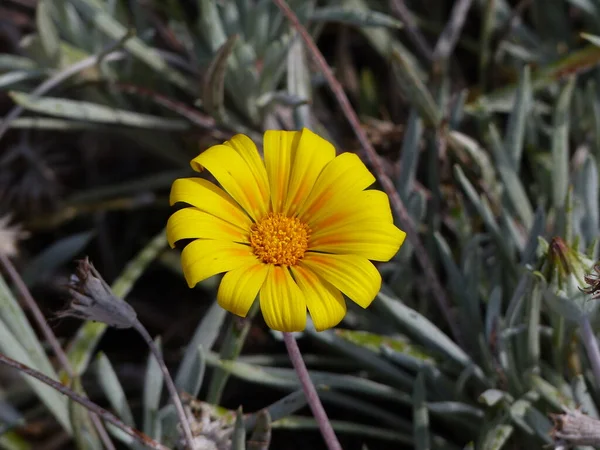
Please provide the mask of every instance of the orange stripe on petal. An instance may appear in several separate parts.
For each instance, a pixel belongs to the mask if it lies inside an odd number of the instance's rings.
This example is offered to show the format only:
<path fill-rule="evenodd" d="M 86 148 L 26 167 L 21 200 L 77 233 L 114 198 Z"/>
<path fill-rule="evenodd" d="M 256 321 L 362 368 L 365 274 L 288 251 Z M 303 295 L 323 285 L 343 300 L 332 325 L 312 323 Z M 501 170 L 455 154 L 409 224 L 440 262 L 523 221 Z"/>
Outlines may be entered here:
<path fill-rule="evenodd" d="M 301 132 L 294 158 L 290 178 L 284 212 L 288 215 L 293 216 L 302 205 L 307 198 L 323 168 L 331 161 L 335 158 L 335 148 L 331 143 L 309 130 L 305 128 Z"/>
<path fill-rule="evenodd" d="M 384 192 L 376 190 L 368 190 L 360 192 L 353 196 L 351 201 L 348 201 L 348 197 L 343 195 L 338 195 L 322 208 L 310 216 L 307 215 L 306 220 L 314 235 L 327 231 L 331 228 L 343 227 L 347 224 L 374 221 L 380 221 L 384 223 L 392 223 L 393 219 L 388 196 Z"/>
<path fill-rule="evenodd" d="M 320 278 L 313 272 L 301 266 L 292 266 L 291 269 L 293 276 L 306 299 L 307 305 L 309 311 L 314 325 L 317 331 L 322 331 L 338 325 L 346 314 L 346 303 L 340 291 L 336 288 L 326 281 Z"/>
<path fill-rule="evenodd" d="M 368 307 L 378 293 L 381 286 L 381 277 L 378 271 L 374 266 L 367 258 L 355 255 L 343 255 L 323 254 L 307 252 L 303 260 L 300 262 L 300 266 L 308 268 L 330 283 L 359 305 L 364 308 Z"/>
<path fill-rule="evenodd" d="M 357 155 L 350 153 L 343 153 L 327 164 L 316 181 L 316 182 L 306 201 L 299 211 L 299 215 L 302 220 L 307 222 L 330 202 L 337 197 L 344 196 L 346 201 L 352 201 L 352 197 L 356 195 L 374 182 L 375 178 L 368 170 Z"/>
<path fill-rule="evenodd" d="M 257 296 L 259 291 L 263 285 L 269 270 L 268 265 L 257 262 L 239 268 L 225 274 L 220 284 L 217 295 L 217 300 L 220 306 L 238 316 L 245 317 Z"/>
<path fill-rule="evenodd" d="M 177 211 L 170 216 L 167 223 L 167 237 L 169 245 L 173 247 L 175 242 L 182 239 L 194 239 L 198 238 L 220 240 L 244 243 L 249 243 L 249 230 L 245 230 L 224 220 L 193 207 L 189 207 Z"/>
<path fill-rule="evenodd" d="M 270 189 L 265 165 L 259 154 L 256 146 L 250 138 L 243 134 L 239 134 L 234 136 L 223 144 L 234 148 L 247 163 L 255 178 L 262 196 L 263 201 L 265 204 L 269 204 L 270 196 Z"/>
<path fill-rule="evenodd" d="M 300 136 L 300 132 L 296 131 L 280 131 L 270 130 L 265 132 L 264 137 L 264 150 L 265 164 L 269 181 L 271 194 L 271 204 L 273 212 L 282 212 L 284 208 L 288 190 L 292 164 Z"/>
<path fill-rule="evenodd" d="M 252 252 L 249 246 L 232 242 L 212 240 L 197 239 L 186 246 L 183 250 L 181 256 L 182 267 L 187 282 L 190 288 L 195 286 L 199 282 L 217 274 L 237 269 L 242 266 L 258 262 L 255 256 Z"/>
<path fill-rule="evenodd" d="M 271 265 L 270 269 L 260 293 L 260 306 L 265 322 L 271 329 L 286 332 L 304 331 L 306 324 L 306 301 L 300 289 L 292 277 L 287 267 Z"/>
<path fill-rule="evenodd" d="M 252 223 L 250 219 L 246 214 L 225 191 L 209 181 L 201 178 L 185 178 L 175 180 L 172 186 L 170 196 L 170 204 L 173 205 L 180 202 L 188 204 L 240 227 L 245 229 L 249 229 Z"/>
<path fill-rule="evenodd" d="M 249 165 L 238 152 L 229 146 L 223 145 L 216 145 L 211 147 L 192 160 L 192 167 L 202 166 L 212 173 L 221 185 L 246 212 L 255 220 L 265 215 L 268 209 L 268 204 L 263 201 L 263 195 L 260 190 L 259 185 Z"/>
<path fill-rule="evenodd" d="M 397 253 L 405 238 L 406 233 L 400 230 L 393 224 L 378 222 L 369 222 L 365 223 L 359 222 L 335 228 L 330 228 L 325 232 L 321 232 L 312 236 L 309 241 L 309 249 L 313 251 L 340 254 L 350 254 L 362 256 L 371 260 L 382 261 L 388 261 Z"/>

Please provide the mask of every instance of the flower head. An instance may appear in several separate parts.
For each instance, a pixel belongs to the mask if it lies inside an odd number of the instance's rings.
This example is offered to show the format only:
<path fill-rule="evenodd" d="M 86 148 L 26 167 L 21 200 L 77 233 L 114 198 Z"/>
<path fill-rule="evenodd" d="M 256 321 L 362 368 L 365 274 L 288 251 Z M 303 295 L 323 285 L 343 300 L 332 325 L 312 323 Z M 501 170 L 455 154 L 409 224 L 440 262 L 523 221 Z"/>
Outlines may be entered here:
<path fill-rule="evenodd" d="M 74 317 L 101 322 L 116 328 L 131 328 L 137 319 L 134 309 L 127 303 L 115 296 L 108 285 L 86 256 L 86 258 L 78 262 L 76 273 L 72 275 L 67 289 L 72 297 L 69 308 L 56 314 L 60 317 Z"/>
<path fill-rule="evenodd" d="M 344 295 L 364 308 L 368 307 L 380 289 L 381 279 L 379 272 L 369 260 L 387 261 L 395 255 L 405 238 L 405 233 L 394 225 L 387 195 L 379 190 L 365 190 L 376 180 L 354 153 L 344 153 L 336 156 L 334 146 L 306 128 L 300 131 L 267 131 L 264 136 L 264 163 L 253 141 L 244 135 L 236 135 L 224 144 L 211 147 L 192 160 L 191 165 L 197 171 L 207 169 L 223 188 L 201 178 L 178 179 L 172 185 L 170 204 L 183 203 L 190 205 L 175 212 L 168 220 L 167 236 L 170 246 L 183 239 L 193 239 L 182 251 L 182 266 L 188 285 L 192 288 L 200 281 L 219 273 L 225 273 L 218 290 L 217 299 L 221 307 L 243 318 L 258 295 L 263 318 L 271 329 L 282 331 L 300 331 L 305 328 L 307 308 L 318 331 L 336 326 L 346 314 Z"/>

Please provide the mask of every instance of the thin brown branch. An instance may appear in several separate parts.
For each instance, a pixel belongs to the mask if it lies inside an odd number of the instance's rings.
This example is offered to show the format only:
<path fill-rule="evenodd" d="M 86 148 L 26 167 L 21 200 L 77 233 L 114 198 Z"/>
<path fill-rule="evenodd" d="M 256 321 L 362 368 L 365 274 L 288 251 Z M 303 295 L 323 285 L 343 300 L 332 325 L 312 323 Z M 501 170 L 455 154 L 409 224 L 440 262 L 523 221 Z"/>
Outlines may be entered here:
<path fill-rule="evenodd" d="M 62 367 L 72 380 L 74 372 L 66 354 L 57 339 L 36 302 L 22 278 L 18 273 L 8 256 L 0 252 L 0 262 L 23 300 L 30 311 L 40 331 L 52 349 Z M 115 449 L 102 423 L 95 414 L 91 413 L 90 416 L 102 439 L 106 447 L 110 450 Z"/>
<path fill-rule="evenodd" d="M 4 364 L 32 377 L 50 386 L 83 406 L 90 411 L 96 414 L 101 418 L 117 427 L 146 446 L 153 449 L 160 450 L 170 450 L 169 448 L 154 440 L 142 432 L 127 425 L 118 418 L 106 410 L 97 405 L 88 399 L 76 393 L 69 388 L 38 371 L 14 360 L 1 353 L 0 354 L 0 363 Z"/>
<path fill-rule="evenodd" d="M 341 108 L 367 155 L 376 173 L 377 177 L 390 198 L 391 204 L 398 216 L 401 226 L 407 234 L 408 239 L 414 248 L 417 259 L 429 281 L 432 292 L 444 316 L 457 343 L 464 347 L 459 329 L 453 317 L 446 294 L 438 278 L 433 265 L 421 241 L 410 216 L 391 179 L 387 176 L 383 165 L 380 161 L 374 148 L 369 141 L 352 106 L 342 87 L 335 77 L 331 69 L 308 32 L 284 0 L 273 0 L 300 35 L 319 68 L 325 77 Z"/>

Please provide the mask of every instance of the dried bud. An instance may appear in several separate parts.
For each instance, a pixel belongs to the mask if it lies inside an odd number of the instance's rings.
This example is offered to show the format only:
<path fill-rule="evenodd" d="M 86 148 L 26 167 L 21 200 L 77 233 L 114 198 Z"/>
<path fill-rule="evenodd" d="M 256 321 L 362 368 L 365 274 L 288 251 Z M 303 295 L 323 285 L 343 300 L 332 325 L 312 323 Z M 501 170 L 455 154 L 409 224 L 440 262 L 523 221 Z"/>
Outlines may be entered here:
<path fill-rule="evenodd" d="M 591 273 L 587 274 L 584 278 L 586 284 L 588 284 L 586 288 L 581 289 L 585 294 L 590 294 L 593 299 L 597 299 L 600 298 L 600 264 L 596 264 L 593 268 Z"/>
<path fill-rule="evenodd" d="M 72 299 L 68 309 L 58 313 L 59 318 L 69 316 L 101 322 L 116 328 L 131 328 L 137 319 L 134 309 L 127 303 L 115 296 L 108 285 L 87 258 L 79 261 L 76 272 L 72 277 L 68 289 Z"/>
<path fill-rule="evenodd" d="M 596 446 L 600 445 L 600 421 L 584 414 L 577 410 L 567 411 L 563 414 L 557 415 L 551 415 L 554 422 L 554 427 L 551 433 L 555 441 L 561 442 L 570 446 Z"/>

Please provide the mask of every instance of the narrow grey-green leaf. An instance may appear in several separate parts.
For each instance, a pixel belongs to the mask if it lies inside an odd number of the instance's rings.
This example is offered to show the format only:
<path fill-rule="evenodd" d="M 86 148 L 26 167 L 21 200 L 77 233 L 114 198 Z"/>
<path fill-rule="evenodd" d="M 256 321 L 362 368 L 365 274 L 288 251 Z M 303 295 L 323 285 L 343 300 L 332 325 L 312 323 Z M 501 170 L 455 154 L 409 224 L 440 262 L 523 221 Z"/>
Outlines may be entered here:
<path fill-rule="evenodd" d="M 199 10 L 197 28 L 204 37 L 207 44 L 212 52 L 216 52 L 225 42 L 227 38 L 217 5 L 213 0 L 197 0 L 198 12 Z"/>
<path fill-rule="evenodd" d="M 155 356 L 150 352 L 148 357 L 144 382 L 143 398 L 144 432 L 154 438 L 158 438 L 155 427 L 156 420 L 159 409 L 164 377 L 159 364 Z M 155 340 L 155 344 L 159 351 L 161 351 L 161 341 L 159 336 Z"/>
<path fill-rule="evenodd" d="M 90 412 L 82 405 L 74 401 L 69 397 L 67 397 L 70 418 L 73 429 L 73 436 L 77 449 L 86 450 L 103 450 L 104 448 L 97 431 L 91 419 Z M 70 388 L 78 394 L 85 396 L 81 382 L 80 377 L 75 377 L 72 381 Z"/>
<path fill-rule="evenodd" d="M 47 71 L 35 69 L 30 70 L 17 70 L 13 71 L 0 75 L 0 91 L 19 83 L 26 81 L 40 78 L 46 75 Z"/>
<path fill-rule="evenodd" d="M 196 89 L 193 83 L 192 83 L 179 72 L 169 66 L 159 52 L 149 46 L 140 38 L 133 36 L 123 42 L 123 46 L 134 56 L 147 65 L 170 82 L 181 88 L 191 95 L 196 95 Z M 128 34 L 128 30 L 104 9 L 103 5 L 94 0 L 69 0 L 98 29 L 104 34 L 115 41 L 119 41 Z"/>
<path fill-rule="evenodd" d="M 520 167 L 525 134 L 526 123 L 532 104 L 532 99 L 530 67 L 526 65 L 521 71 L 518 87 L 516 93 L 516 97 L 513 109 L 509 117 L 504 143 L 504 147 L 509 154 L 515 172 L 518 173 Z"/>
<path fill-rule="evenodd" d="M 123 422 L 132 427 L 135 427 L 135 424 L 132 413 L 126 398 L 124 390 L 109 360 L 104 353 L 99 353 L 96 359 L 96 373 L 98 382 L 116 414 Z"/>
<path fill-rule="evenodd" d="M 465 352 L 445 334 L 429 320 L 414 310 L 409 308 L 398 299 L 391 296 L 385 288 L 378 295 L 378 302 L 375 303 L 384 309 L 391 318 L 406 328 L 421 341 L 424 345 L 428 345 L 442 352 L 463 367 L 472 366 L 474 367 L 476 377 L 482 380 L 486 380 L 481 370 Z"/>
<path fill-rule="evenodd" d="M 407 387 L 413 385 L 413 378 L 408 374 L 368 350 L 350 343 L 340 338 L 330 331 L 317 332 L 312 330 L 307 329 L 305 333 L 313 339 L 334 349 L 355 359 L 365 366 L 376 372 L 381 376 L 386 378 L 391 385 Z"/>
<path fill-rule="evenodd" d="M 83 251 L 95 234 L 94 230 L 75 234 L 59 240 L 55 242 L 45 249 L 32 260 L 28 264 L 23 272 L 22 277 L 27 285 L 31 286 L 40 281 L 53 274 L 55 270 L 59 268 L 64 264 L 70 261 L 78 254 Z"/>
<path fill-rule="evenodd" d="M 191 380 L 196 379 L 198 374 L 193 371 L 198 369 L 199 352 L 198 349 L 201 346 L 204 351 L 210 351 L 212 348 L 220 332 L 224 320 L 226 316 L 226 312 L 215 300 L 206 313 L 196 329 L 194 334 L 187 347 L 177 372 L 175 379 L 176 386 L 180 389 L 188 388 L 195 384 Z M 191 390 L 186 392 L 192 394 Z"/>
<path fill-rule="evenodd" d="M 429 432 L 429 416 L 426 401 L 426 391 L 424 378 L 422 373 L 418 373 L 413 390 L 413 420 L 414 428 L 415 450 L 430 450 L 431 446 Z"/>
<path fill-rule="evenodd" d="M 495 125 L 490 124 L 489 129 L 492 148 L 497 165 L 497 169 L 504 184 L 505 189 L 512 206 L 519 216 L 524 226 L 529 229 L 533 221 L 534 212 L 526 192 L 517 172 L 515 162 L 510 160 L 509 153 L 511 149 L 505 149 Z"/>
<path fill-rule="evenodd" d="M 442 115 L 432 96 L 415 69 L 407 59 L 398 51 L 395 48 L 392 53 L 393 72 L 399 85 L 411 104 L 419 113 L 426 125 L 436 127 L 441 123 Z"/>
<path fill-rule="evenodd" d="M 265 408 L 253 414 L 248 414 L 245 420 L 247 429 L 252 429 L 259 426 L 261 414 L 266 411 L 270 418 L 274 422 L 291 415 L 302 408 L 307 404 L 306 396 L 301 388 L 289 394 Z"/>
<path fill-rule="evenodd" d="M 402 147 L 400 172 L 397 183 L 398 191 L 402 198 L 406 201 L 413 187 L 414 182 L 419 159 L 421 139 L 423 134 L 423 126 L 422 121 L 417 113 L 416 109 L 411 109 L 409 116 L 405 134 L 404 134 Z"/>
<path fill-rule="evenodd" d="M 40 41 L 45 53 L 45 56 L 52 65 L 57 65 L 59 61 L 61 49 L 59 33 L 52 19 L 51 9 L 55 7 L 55 4 L 49 0 L 41 0 L 37 3 L 36 18 L 36 23 L 38 32 L 40 36 Z"/>
<path fill-rule="evenodd" d="M 306 101 L 310 101 L 312 97 L 310 73 L 308 67 L 303 42 L 297 37 L 292 43 L 287 54 L 287 90 L 289 94 Z M 310 113 L 310 105 L 300 105 L 294 108 L 294 118 L 295 124 L 298 129 L 305 127 L 311 128 Z"/>
<path fill-rule="evenodd" d="M 67 432 L 71 433 L 71 423 L 68 410 L 66 398 L 60 394 L 53 388 L 29 376 L 23 375 L 23 379 L 27 383 Z M 22 340 L 13 335 L 6 325 L 4 321 L 0 320 L 0 351 L 7 356 L 21 363 L 33 368 L 58 381 L 58 378 L 52 370 L 47 370 L 39 364 L 33 359 L 37 357 L 36 352 L 32 352 L 22 346 Z M 3 308 L 4 307 L 0 307 L 0 312 Z"/>
<path fill-rule="evenodd" d="M 245 429 L 243 416 L 241 408 L 237 410 L 235 423 L 231 440 L 231 450 L 246 450 L 246 429 Z"/>
<path fill-rule="evenodd" d="M 224 99 L 225 76 L 227 72 L 228 61 L 233 51 L 238 35 L 232 35 L 227 40 L 218 50 L 208 68 L 204 79 L 202 92 L 204 93 L 202 98 L 204 109 L 218 120 L 224 120 L 225 116 Z"/>
<path fill-rule="evenodd" d="M 310 15 L 310 20 L 314 21 L 331 22 L 337 22 L 349 25 L 354 25 L 360 27 L 377 27 L 402 28 L 402 22 L 393 17 L 383 13 L 371 10 L 355 9 L 336 5 L 317 8 Z"/>
<path fill-rule="evenodd" d="M 483 437 L 481 445 L 481 450 L 499 450 L 503 448 L 510 438 L 514 431 L 514 427 L 511 425 L 501 423 L 489 429 Z"/>
<path fill-rule="evenodd" d="M 573 75 L 561 90 L 553 117 L 552 148 L 552 192 L 553 204 L 555 208 L 562 208 L 565 204 L 567 194 L 569 179 L 569 133 L 570 111 L 570 105 L 576 79 Z"/>
<path fill-rule="evenodd" d="M 27 110 L 43 114 L 75 120 L 148 129 L 171 131 L 184 131 L 191 128 L 190 123 L 183 120 L 166 118 L 119 109 L 89 102 L 49 97 L 38 98 L 28 94 L 13 91 L 9 94 L 15 102 Z"/>

